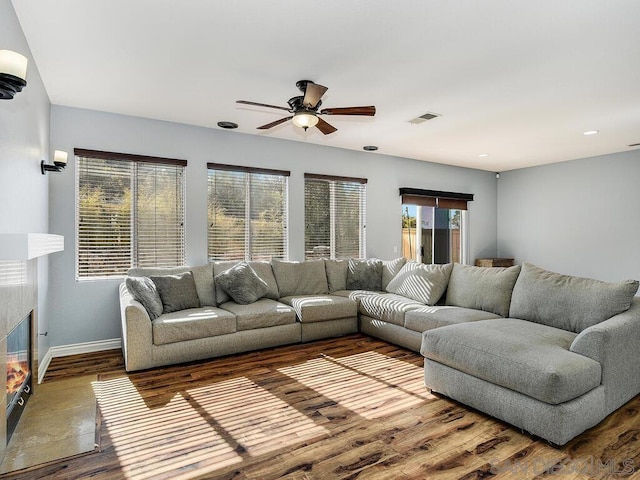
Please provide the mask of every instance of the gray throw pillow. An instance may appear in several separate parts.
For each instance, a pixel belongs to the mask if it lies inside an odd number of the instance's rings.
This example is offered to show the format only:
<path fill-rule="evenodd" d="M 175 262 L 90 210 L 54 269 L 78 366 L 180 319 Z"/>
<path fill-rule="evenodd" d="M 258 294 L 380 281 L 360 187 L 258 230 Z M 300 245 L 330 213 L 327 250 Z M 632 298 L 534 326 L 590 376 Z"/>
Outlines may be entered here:
<path fill-rule="evenodd" d="M 169 313 L 186 309 L 200 307 L 200 303 L 192 271 L 188 271 L 181 274 L 162 276 L 154 276 L 150 277 L 155 284 L 163 304 L 163 313 Z"/>
<path fill-rule="evenodd" d="M 247 262 L 241 262 L 214 277 L 215 283 L 228 293 L 235 303 L 242 305 L 250 304 L 265 296 L 269 290 L 268 284 L 260 278 Z"/>
<path fill-rule="evenodd" d="M 593 279 L 564 275 L 548 271 L 531 264 L 525 263 L 513 289 L 510 311 L 511 317 L 530 321 L 577 333 L 629 309 L 634 296 L 638 290 L 639 282 L 634 280 L 610 283 Z"/>
<path fill-rule="evenodd" d="M 349 262 L 347 276 L 347 290 L 359 290 L 382 291 L 382 279 L 383 265 L 381 260 L 373 259 L 350 259 Z"/>
<path fill-rule="evenodd" d="M 125 281 L 127 289 L 130 292 L 134 299 L 141 303 L 147 312 L 151 320 L 155 319 L 163 313 L 163 306 L 162 301 L 155 284 L 149 277 L 127 277 Z"/>
<path fill-rule="evenodd" d="M 450 278 L 446 296 L 446 305 L 455 306 L 490 312 L 508 318 L 512 292 L 519 275 L 521 267 L 518 265 L 506 268 L 492 267 L 481 267 L 455 264 Z"/>
<path fill-rule="evenodd" d="M 409 262 L 403 266 L 399 273 L 391 280 L 387 286 L 387 292 L 393 293 L 407 297 L 427 305 L 435 305 L 443 294 L 447 287 L 453 266 L 453 264 L 425 264 L 414 262 Z"/>
<path fill-rule="evenodd" d="M 239 260 L 230 260 L 228 261 L 218 261 L 214 262 L 213 273 L 213 277 L 227 270 L 235 265 L 241 261 Z M 226 293 L 222 287 L 214 282 L 215 286 L 215 293 L 217 305 L 220 305 L 227 302 L 231 300 L 231 297 Z"/>

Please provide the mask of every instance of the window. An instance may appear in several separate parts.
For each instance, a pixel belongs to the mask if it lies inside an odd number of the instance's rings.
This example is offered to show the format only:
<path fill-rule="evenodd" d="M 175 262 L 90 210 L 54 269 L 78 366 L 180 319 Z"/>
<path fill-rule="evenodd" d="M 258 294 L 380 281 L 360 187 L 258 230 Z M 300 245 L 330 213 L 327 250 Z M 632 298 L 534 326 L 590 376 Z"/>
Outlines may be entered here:
<path fill-rule="evenodd" d="M 473 200 L 473 195 L 447 192 L 401 188 L 400 193 L 402 197 L 402 249 L 404 257 L 428 264 L 459 263 L 465 263 L 465 234 L 467 202 Z"/>
<path fill-rule="evenodd" d="M 213 260 L 255 260 L 286 259 L 288 249 L 287 212 L 288 178 L 291 172 L 214 164 L 208 164 L 208 257 Z"/>
<path fill-rule="evenodd" d="M 74 149 L 77 160 L 76 178 L 77 256 L 76 277 L 80 279 L 121 276 L 130 268 L 136 266 L 176 266 L 185 264 L 184 231 L 184 171 L 187 161 L 78 149 Z"/>
<path fill-rule="evenodd" d="M 338 177 L 310 174 L 305 174 L 305 259 L 322 258 L 363 258 L 366 254 L 365 234 L 366 222 L 366 179 Z"/>

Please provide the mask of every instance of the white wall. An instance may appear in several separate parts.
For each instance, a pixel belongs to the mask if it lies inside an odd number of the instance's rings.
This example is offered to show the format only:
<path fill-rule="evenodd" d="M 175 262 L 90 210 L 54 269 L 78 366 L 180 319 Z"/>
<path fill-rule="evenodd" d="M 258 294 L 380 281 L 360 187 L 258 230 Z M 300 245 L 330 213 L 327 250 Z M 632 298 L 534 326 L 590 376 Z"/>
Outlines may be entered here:
<path fill-rule="evenodd" d="M 367 253 L 369 257 L 392 258 L 399 256 L 394 247 L 401 251 L 401 205 L 398 188 L 409 187 L 461 192 L 475 194 L 475 201 L 470 203 L 470 258 L 496 255 L 496 181 L 493 173 L 428 163 L 370 153 L 345 150 L 224 131 L 58 106 L 52 106 L 51 139 L 56 148 L 72 152 L 75 147 L 126 153 L 188 159 L 186 206 L 186 247 L 188 264 L 206 263 L 207 225 L 207 162 L 212 162 L 290 170 L 289 203 L 290 260 L 302 260 L 304 255 L 304 172 L 368 178 L 367 195 Z M 53 346 L 120 338 L 119 312 L 117 286 L 121 280 L 76 282 L 75 277 L 75 178 L 75 159 L 70 155 L 68 170 L 51 181 L 50 221 L 53 231 L 61 233 L 68 239 L 65 251 L 51 259 L 51 288 L 53 295 L 51 327 Z"/>
<path fill-rule="evenodd" d="M 612 281 L 628 279 L 640 279 L 640 198 L 638 194 L 640 182 L 640 149 L 626 152 L 506 172 L 498 179 L 498 256 L 515 257 L 517 263 L 527 261 L 557 272 Z"/>
<path fill-rule="evenodd" d="M 49 139 L 50 102 L 10 0 L 0 0 L 0 48 L 14 51 L 28 57 L 27 86 L 11 100 L 0 100 L 0 206 L 0 233 L 24 233 L 28 232 L 49 233 L 49 178 L 40 173 L 40 163 L 41 159 L 50 160 Z M 48 331 L 48 261 L 45 257 L 38 260 L 38 277 L 39 281 L 38 302 L 38 327 L 40 332 Z M 41 360 L 49 348 L 49 337 L 40 336 L 39 340 L 38 351 Z"/>

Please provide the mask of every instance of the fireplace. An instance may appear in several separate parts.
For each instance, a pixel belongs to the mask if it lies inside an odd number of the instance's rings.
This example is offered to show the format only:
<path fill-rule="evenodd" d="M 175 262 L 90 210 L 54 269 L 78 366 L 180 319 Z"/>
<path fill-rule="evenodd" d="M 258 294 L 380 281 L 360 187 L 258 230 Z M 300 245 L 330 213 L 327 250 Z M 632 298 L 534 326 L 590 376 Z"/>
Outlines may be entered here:
<path fill-rule="evenodd" d="M 7 444 L 16 426 L 30 396 L 32 385 L 32 377 L 31 330 L 31 314 L 29 314 L 7 335 L 7 361 L 6 365 L 7 377 L 7 410 Z"/>

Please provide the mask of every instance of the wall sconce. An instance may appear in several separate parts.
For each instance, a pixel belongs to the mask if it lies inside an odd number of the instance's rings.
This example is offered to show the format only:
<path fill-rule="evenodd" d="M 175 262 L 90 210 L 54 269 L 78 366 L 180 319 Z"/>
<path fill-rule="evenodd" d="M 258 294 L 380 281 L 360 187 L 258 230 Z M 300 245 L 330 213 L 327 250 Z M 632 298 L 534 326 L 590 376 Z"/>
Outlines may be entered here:
<path fill-rule="evenodd" d="M 41 161 L 41 171 L 44 176 L 47 171 L 54 172 L 60 172 L 66 167 L 68 154 L 65 151 L 55 150 L 54 155 L 54 165 L 46 164 L 44 160 Z"/>
<path fill-rule="evenodd" d="M 22 55 L 12 51 L 6 50 L 0 50 L 0 99 L 13 99 L 16 93 L 20 92 L 26 85 L 27 58 Z"/>

